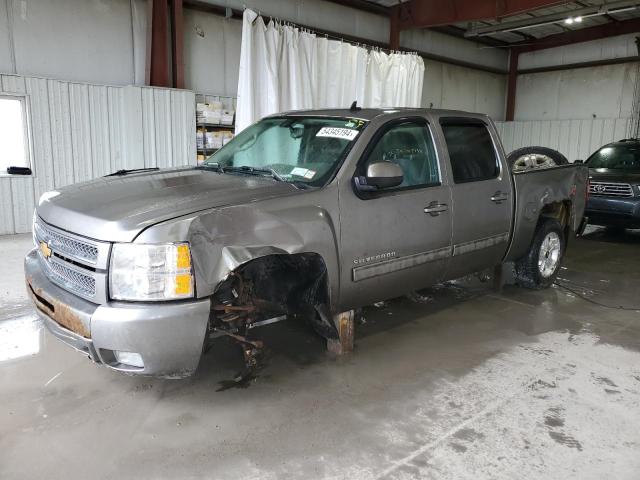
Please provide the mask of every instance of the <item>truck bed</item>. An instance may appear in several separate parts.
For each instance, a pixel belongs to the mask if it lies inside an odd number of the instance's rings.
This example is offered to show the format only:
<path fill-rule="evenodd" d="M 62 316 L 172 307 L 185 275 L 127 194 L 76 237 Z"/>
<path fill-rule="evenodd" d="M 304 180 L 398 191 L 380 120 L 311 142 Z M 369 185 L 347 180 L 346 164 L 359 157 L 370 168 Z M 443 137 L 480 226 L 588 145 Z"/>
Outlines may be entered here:
<path fill-rule="evenodd" d="M 511 243 L 504 261 L 511 261 L 516 260 L 524 255 L 530 246 L 540 214 L 545 206 L 555 203 L 571 202 L 570 230 L 574 232 L 578 231 L 583 217 L 586 205 L 586 193 L 588 178 L 588 168 L 583 165 L 570 164 L 551 168 L 527 170 L 513 173 L 513 177 L 515 193 L 514 214 L 514 221 L 512 225 Z"/>

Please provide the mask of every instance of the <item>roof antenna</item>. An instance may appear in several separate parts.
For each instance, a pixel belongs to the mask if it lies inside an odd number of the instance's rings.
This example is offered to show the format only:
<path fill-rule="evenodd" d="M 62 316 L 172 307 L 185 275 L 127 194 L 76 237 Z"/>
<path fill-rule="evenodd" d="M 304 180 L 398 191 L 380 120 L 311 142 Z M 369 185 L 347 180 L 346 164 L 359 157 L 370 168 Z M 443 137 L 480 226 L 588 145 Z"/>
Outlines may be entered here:
<path fill-rule="evenodd" d="M 361 107 L 358 107 L 357 104 L 357 100 L 356 100 L 351 104 L 350 109 L 351 112 L 355 112 L 361 110 Z"/>

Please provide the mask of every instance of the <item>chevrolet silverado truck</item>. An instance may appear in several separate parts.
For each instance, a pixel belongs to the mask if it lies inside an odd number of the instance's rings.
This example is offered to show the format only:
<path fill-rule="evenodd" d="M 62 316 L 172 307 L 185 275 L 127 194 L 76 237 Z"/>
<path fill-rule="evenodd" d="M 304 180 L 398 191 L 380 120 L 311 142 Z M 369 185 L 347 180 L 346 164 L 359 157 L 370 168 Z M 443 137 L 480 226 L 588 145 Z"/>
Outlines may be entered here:
<path fill-rule="evenodd" d="M 249 337 L 251 328 L 285 318 L 306 320 L 332 344 L 348 349 L 354 326 L 345 321 L 355 309 L 488 268 L 513 264 L 517 283 L 528 288 L 546 288 L 555 280 L 569 239 L 580 229 L 584 211 L 588 168 L 570 165 L 511 173 L 493 122 L 486 115 L 440 110 L 412 109 L 352 109 L 289 112 L 268 117 L 248 127 L 201 165 L 163 170 L 154 169 L 126 171 L 42 194 L 34 214 L 33 232 L 35 247 L 25 258 L 26 287 L 49 332 L 95 362 L 125 373 L 179 378 L 191 375 L 214 338 L 225 335 L 236 339 L 248 352 L 260 345 Z"/>

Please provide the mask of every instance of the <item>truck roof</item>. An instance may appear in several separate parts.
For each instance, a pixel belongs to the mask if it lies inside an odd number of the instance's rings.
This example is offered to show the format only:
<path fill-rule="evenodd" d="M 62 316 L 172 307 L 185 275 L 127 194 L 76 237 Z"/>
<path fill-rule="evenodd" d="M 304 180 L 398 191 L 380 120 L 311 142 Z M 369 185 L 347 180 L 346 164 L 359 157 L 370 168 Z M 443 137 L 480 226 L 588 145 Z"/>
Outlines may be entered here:
<path fill-rule="evenodd" d="M 412 108 L 403 107 L 395 108 L 360 108 L 356 110 L 352 110 L 348 108 L 340 109 L 327 109 L 299 110 L 284 112 L 272 115 L 275 116 L 306 116 L 337 117 L 356 118 L 369 121 L 379 116 L 388 115 L 393 115 L 401 112 L 412 113 L 431 113 L 440 116 L 458 116 L 480 118 L 486 118 L 487 116 L 483 114 L 453 110 L 440 109 Z"/>

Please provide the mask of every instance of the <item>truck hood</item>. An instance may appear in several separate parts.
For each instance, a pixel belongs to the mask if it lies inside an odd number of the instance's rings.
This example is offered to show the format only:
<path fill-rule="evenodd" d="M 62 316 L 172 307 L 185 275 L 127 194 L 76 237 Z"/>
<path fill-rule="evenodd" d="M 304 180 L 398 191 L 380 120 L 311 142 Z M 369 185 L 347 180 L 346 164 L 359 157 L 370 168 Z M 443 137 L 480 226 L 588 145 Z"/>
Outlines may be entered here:
<path fill-rule="evenodd" d="M 595 181 L 618 183 L 640 184 L 640 172 L 623 172 L 619 170 L 607 169 L 589 169 L 589 176 L 590 180 Z"/>
<path fill-rule="evenodd" d="M 67 231 L 98 240 L 117 242 L 130 242 L 145 228 L 160 222 L 199 211 L 220 207 L 243 204 L 280 196 L 297 194 L 301 191 L 290 184 L 263 177 L 234 174 L 222 174 L 190 167 L 153 172 L 102 178 L 69 186 L 43 194 L 37 207 L 37 213 L 45 222 Z"/>

